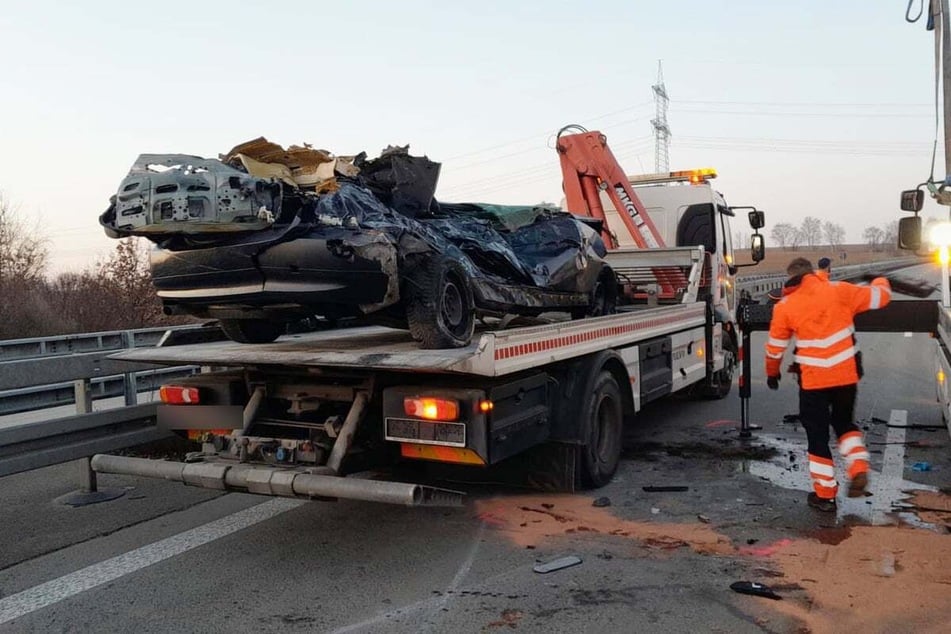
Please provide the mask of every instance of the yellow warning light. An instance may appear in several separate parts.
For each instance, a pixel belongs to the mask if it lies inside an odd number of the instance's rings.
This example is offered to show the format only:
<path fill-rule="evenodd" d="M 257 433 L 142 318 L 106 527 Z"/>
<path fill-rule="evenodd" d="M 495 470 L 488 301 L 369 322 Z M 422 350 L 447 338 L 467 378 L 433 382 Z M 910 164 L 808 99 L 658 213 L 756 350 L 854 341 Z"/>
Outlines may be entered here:
<path fill-rule="evenodd" d="M 945 373 L 944 371 L 939 369 L 937 372 L 937 380 L 939 384 L 943 385 L 945 381 L 946 377 Z"/>
<path fill-rule="evenodd" d="M 696 357 L 701 358 L 705 355 L 703 347 L 698 347 L 696 351 Z"/>
<path fill-rule="evenodd" d="M 700 168 L 702 169 L 684 170 L 671 172 L 671 178 L 683 178 L 687 180 L 692 184 L 699 184 L 704 182 L 709 179 L 716 178 L 717 174 L 716 170 L 712 168 Z"/>
<path fill-rule="evenodd" d="M 943 245 L 938 248 L 938 259 L 939 263 L 943 265 L 948 264 L 951 257 L 949 257 L 949 246 Z"/>

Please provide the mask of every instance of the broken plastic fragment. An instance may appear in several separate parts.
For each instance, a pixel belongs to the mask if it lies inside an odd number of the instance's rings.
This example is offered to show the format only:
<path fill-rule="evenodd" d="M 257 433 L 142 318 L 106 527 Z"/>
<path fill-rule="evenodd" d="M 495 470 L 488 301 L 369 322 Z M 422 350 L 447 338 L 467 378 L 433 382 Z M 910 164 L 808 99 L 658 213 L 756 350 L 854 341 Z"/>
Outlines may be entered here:
<path fill-rule="evenodd" d="M 566 556 L 544 563 L 538 563 L 534 565 L 533 570 L 537 573 L 544 574 L 576 565 L 582 563 L 582 559 L 576 556 Z"/>
<path fill-rule="evenodd" d="M 783 599 L 766 585 L 754 582 L 742 581 L 731 583 L 730 588 L 734 591 L 739 593 L 768 598 L 775 600 L 779 600 Z"/>

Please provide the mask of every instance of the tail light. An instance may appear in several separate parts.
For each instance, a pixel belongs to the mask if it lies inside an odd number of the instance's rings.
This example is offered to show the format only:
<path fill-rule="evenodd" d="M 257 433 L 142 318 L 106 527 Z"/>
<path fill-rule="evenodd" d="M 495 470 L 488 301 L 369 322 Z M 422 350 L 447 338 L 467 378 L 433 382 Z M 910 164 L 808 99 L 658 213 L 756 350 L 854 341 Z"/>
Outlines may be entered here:
<path fill-rule="evenodd" d="M 159 391 L 162 403 L 173 405 L 190 404 L 198 404 L 200 401 L 199 389 L 195 387 L 190 387 L 170 385 L 166 385 L 161 387 Z"/>
<path fill-rule="evenodd" d="M 407 415 L 428 420 L 443 421 L 454 421 L 458 419 L 460 409 L 458 400 L 432 397 L 416 397 L 414 398 L 404 398 L 404 411 Z"/>

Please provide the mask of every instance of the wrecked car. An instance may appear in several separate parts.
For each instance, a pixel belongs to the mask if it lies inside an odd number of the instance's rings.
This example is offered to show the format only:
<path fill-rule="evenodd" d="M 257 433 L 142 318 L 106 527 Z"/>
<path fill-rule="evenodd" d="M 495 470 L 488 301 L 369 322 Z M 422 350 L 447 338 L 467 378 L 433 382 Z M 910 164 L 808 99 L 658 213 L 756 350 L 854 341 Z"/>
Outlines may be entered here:
<path fill-rule="evenodd" d="M 478 318 L 566 311 L 575 317 L 612 313 L 617 294 L 614 274 L 602 259 L 606 252 L 597 223 L 550 207 L 444 203 L 434 199 L 440 164 L 408 154 L 408 148 L 388 148 L 378 158 L 342 157 L 306 146 L 282 147 L 260 138 L 238 146 L 216 160 L 186 155 L 140 155 L 99 220 L 110 237 L 144 236 L 155 244 L 151 257 L 152 279 L 166 313 L 217 318 L 228 337 L 242 343 L 269 343 L 285 332 L 288 322 L 318 316 L 330 321 L 359 316 L 373 323 L 407 329 L 424 349 L 468 346 Z"/>

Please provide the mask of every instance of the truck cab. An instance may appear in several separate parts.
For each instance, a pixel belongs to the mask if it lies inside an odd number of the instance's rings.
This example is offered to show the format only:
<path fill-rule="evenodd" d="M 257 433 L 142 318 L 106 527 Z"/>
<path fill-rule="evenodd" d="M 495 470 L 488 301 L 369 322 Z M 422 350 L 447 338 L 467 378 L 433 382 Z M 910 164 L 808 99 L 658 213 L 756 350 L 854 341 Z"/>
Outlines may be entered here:
<path fill-rule="evenodd" d="M 718 176 L 714 168 L 697 169 L 626 176 L 665 245 L 678 247 L 703 246 L 707 259 L 705 263 L 703 286 L 710 293 L 713 304 L 721 315 L 720 320 L 733 322 L 736 308 L 735 285 L 736 263 L 731 222 L 735 215 L 734 209 L 728 205 L 722 194 L 714 189 L 710 181 Z M 600 195 L 606 221 L 616 248 L 638 248 L 637 244 L 630 232 L 624 230 L 625 224 L 608 194 L 604 190 Z M 750 215 L 751 227 L 761 221 L 761 212 L 753 210 L 760 217 L 756 220 Z M 762 243 L 758 233 L 753 241 Z M 762 258 L 754 254 L 754 262 Z M 760 248 L 754 243 L 754 252 Z"/>

